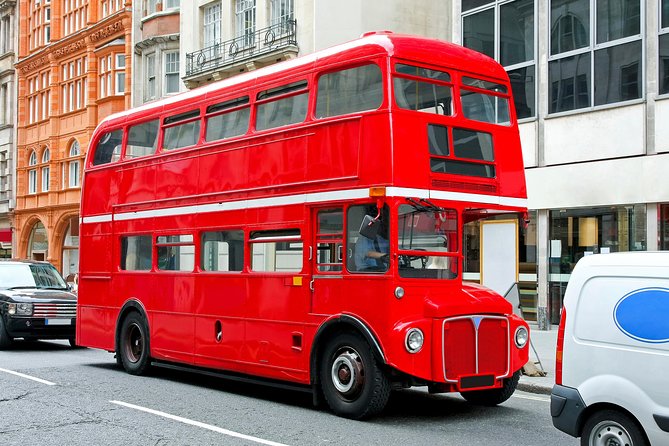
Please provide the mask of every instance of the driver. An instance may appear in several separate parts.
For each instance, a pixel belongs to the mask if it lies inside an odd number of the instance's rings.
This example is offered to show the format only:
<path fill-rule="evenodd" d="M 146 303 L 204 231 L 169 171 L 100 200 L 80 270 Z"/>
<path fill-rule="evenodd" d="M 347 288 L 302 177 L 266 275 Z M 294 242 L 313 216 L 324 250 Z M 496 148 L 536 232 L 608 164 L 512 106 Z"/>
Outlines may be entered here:
<path fill-rule="evenodd" d="M 366 270 L 384 271 L 388 269 L 389 249 L 389 240 L 383 236 L 388 232 L 383 224 L 381 229 L 373 239 L 368 238 L 362 235 L 359 236 L 355 246 L 354 258 L 357 271 Z"/>

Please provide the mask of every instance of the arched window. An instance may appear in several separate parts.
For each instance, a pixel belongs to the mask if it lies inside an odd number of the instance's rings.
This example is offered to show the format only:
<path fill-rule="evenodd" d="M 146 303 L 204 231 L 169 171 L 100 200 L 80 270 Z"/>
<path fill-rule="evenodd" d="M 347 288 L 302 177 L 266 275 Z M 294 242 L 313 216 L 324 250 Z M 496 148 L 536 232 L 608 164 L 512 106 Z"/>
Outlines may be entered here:
<path fill-rule="evenodd" d="M 42 187 L 40 191 L 45 192 L 49 191 L 50 175 L 50 167 L 48 164 L 50 160 L 50 152 L 48 146 L 44 150 L 42 157 L 42 163 L 46 165 L 41 168 L 42 178 Z"/>
<path fill-rule="evenodd" d="M 35 194 L 37 190 L 37 169 L 32 168 L 28 172 L 28 180 L 29 178 L 28 193 L 31 194 Z M 35 151 L 33 150 L 30 156 L 29 161 L 29 166 L 33 166 L 37 165 L 37 156 Z"/>
<path fill-rule="evenodd" d="M 79 159 L 74 159 L 69 162 L 69 187 L 80 187 L 80 163 Z M 76 139 L 70 145 L 69 153 L 69 157 L 78 157 L 80 154 L 80 145 Z"/>

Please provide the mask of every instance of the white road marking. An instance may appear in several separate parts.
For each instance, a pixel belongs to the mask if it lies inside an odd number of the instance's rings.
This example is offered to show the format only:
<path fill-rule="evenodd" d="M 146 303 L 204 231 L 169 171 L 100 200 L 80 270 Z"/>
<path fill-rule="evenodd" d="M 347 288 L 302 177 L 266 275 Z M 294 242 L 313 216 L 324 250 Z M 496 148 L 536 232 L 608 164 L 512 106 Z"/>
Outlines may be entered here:
<path fill-rule="evenodd" d="M 57 384 L 55 383 L 38 378 L 21 373 L 1 368 L 0 367 L 0 372 L 2 372 L 10 374 L 41 383 L 47 385 L 52 386 Z"/>
<path fill-rule="evenodd" d="M 288 446 L 284 444 L 247 435 L 242 434 L 215 426 L 177 416 L 163 412 L 119 401 L 113 401 L 112 399 L 111 403 L 133 409 L 159 416 L 186 424 L 198 427 L 233 437 L 247 440 L 262 444 L 273 446 Z"/>
<path fill-rule="evenodd" d="M 550 402 L 550 398 L 545 397 L 528 395 L 522 394 L 513 394 L 512 397 L 523 399 L 538 401 L 546 402 Z"/>

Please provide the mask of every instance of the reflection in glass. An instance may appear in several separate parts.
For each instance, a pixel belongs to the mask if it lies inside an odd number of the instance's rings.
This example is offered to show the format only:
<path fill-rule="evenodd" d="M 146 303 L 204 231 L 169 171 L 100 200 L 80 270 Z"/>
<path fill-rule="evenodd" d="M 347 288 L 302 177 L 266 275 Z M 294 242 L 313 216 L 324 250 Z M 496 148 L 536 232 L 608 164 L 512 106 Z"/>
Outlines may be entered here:
<path fill-rule="evenodd" d="M 669 28 L 669 0 L 662 0 L 661 13 L 661 27 L 664 28 Z"/>
<path fill-rule="evenodd" d="M 641 98 L 641 66 L 642 44 L 641 40 L 629 43 L 595 51 L 595 76 L 594 80 L 595 90 L 595 105 L 599 105 Z"/>
<path fill-rule="evenodd" d="M 597 43 L 602 43 L 630 36 L 636 35 L 640 33 L 640 0 L 597 0 Z"/>
<path fill-rule="evenodd" d="M 589 0 L 551 0 L 551 55 L 557 54 L 588 46 L 589 42 L 589 30 L 590 4 Z"/>
<path fill-rule="evenodd" d="M 669 93 L 669 34 L 660 35 L 659 42 L 659 86 L 660 94 L 664 94 Z M 669 4 L 669 0 L 667 0 L 667 4 Z"/>
<path fill-rule="evenodd" d="M 456 157 L 477 160 L 490 161 L 494 161 L 493 145 L 492 140 L 492 134 L 481 132 L 457 128 L 453 128 L 453 141 L 454 153 Z"/>
<path fill-rule="evenodd" d="M 462 0 L 462 10 L 463 12 L 468 10 L 473 9 L 478 7 L 492 2 L 494 0 Z"/>
<path fill-rule="evenodd" d="M 494 10 L 490 9 L 470 16 L 463 17 L 463 46 L 477 51 L 494 58 Z"/>
<path fill-rule="evenodd" d="M 550 102 L 550 112 L 552 113 L 582 108 L 590 106 L 590 53 L 586 53 L 554 61 L 549 63 Z"/>
<path fill-rule="evenodd" d="M 507 71 L 510 79 L 516 113 L 518 119 L 526 118 L 535 116 L 535 65 L 529 66 Z"/>
<path fill-rule="evenodd" d="M 534 0 L 519 0 L 500 6 L 500 63 L 504 66 L 511 65 L 532 60 L 534 59 Z"/>
<path fill-rule="evenodd" d="M 395 98 L 398 106 L 404 109 L 444 115 L 448 116 L 452 114 L 452 97 L 451 88 L 447 86 L 418 81 L 396 77 L 394 81 Z"/>

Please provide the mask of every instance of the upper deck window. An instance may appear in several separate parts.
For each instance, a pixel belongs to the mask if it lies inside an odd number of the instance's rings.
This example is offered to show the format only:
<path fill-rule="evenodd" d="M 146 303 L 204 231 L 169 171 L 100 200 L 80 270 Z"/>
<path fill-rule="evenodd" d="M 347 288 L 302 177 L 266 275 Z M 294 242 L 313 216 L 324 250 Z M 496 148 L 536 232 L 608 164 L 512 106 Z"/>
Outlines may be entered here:
<path fill-rule="evenodd" d="M 321 75 L 318 81 L 318 87 L 316 109 L 316 118 L 322 118 L 347 114 L 369 110 L 377 110 L 383 102 L 383 81 L 381 69 L 376 64 L 370 64 Z"/>
<path fill-rule="evenodd" d="M 106 132 L 99 140 L 94 151 L 93 163 L 92 161 L 93 166 L 109 163 L 112 161 L 112 158 L 118 159 L 120 155 L 123 136 L 123 130 L 121 129 Z"/>
<path fill-rule="evenodd" d="M 249 100 L 248 96 L 227 101 L 207 107 L 206 130 L 205 141 L 211 141 L 220 140 L 245 134 L 248 130 L 250 113 Z"/>
<path fill-rule="evenodd" d="M 405 64 L 396 64 L 395 68 L 396 74 L 394 78 L 395 101 L 400 108 L 423 112 L 450 116 L 453 112 L 453 98 L 451 85 L 443 84 L 451 81 L 450 75 L 446 72 Z"/>
<path fill-rule="evenodd" d="M 128 134 L 128 138 L 126 147 L 125 158 L 134 158 L 149 155 L 155 153 L 157 145 L 157 139 L 159 127 L 159 120 L 154 120 L 147 122 L 130 127 Z"/>
<path fill-rule="evenodd" d="M 492 135 L 484 132 L 458 128 L 450 128 L 438 125 L 428 125 L 428 142 L 430 154 L 430 164 L 432 172 L 471 176 L 487 178 L 495 178 L 495 173 L 493 142 Z"/>
<path fill-rule="evenodd" d="M 508 97 L 502 96 L 507 94 L 507 89 L 504 85 L 483 80 L 467 77 L 462 77 L 461 100 L 463 113 L 466 118 L 478 121 L 491 123 L 495 124 L 510 125 L 509 104 Z"/>
<path fill-rule="evenodd" d="M 284 126 L 305 121 L 308 103 L 307 81 L 301 81 L 288 84 L 283 86 L 262 91 L 257 96 L 257 101 L 262 101 L 257 105 L 256 116 L 256 130 L 263 130 Z"/>
<path fill-rule="evenodd" d="M 192 111 L 169 117 L 164 120 L 164 133 L 163 150 L 169 150 L 191 146 L 198 142 L 200 134 L 200 110 L 194 110 Z"/>

